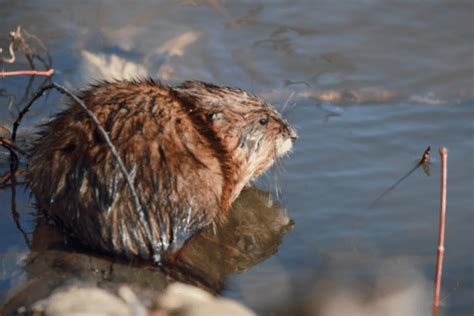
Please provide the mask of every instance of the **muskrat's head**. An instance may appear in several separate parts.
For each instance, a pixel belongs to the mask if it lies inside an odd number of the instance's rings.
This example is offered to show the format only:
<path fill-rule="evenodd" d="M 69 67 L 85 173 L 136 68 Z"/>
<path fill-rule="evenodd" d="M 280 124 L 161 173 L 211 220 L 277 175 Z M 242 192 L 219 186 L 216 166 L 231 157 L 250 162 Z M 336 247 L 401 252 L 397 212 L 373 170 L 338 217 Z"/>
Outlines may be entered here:
<path fill-rule="evenodd" d="M 206 120 L 233 158 L 234 162 L 239 166 L 239 182 L 238 186 L 242 186 L 260 175 L 272 165 L 274 161 L 288 153 L 297 137 L 296 131 L 289 126 L 287 122 L 274 108 L 257 97 L 239 89 L 213 85 L 201 82 L 191 81 L 179 86 L 177 90 L 193 98 L 198 104 L 199 109 L 207 115 Z"/>

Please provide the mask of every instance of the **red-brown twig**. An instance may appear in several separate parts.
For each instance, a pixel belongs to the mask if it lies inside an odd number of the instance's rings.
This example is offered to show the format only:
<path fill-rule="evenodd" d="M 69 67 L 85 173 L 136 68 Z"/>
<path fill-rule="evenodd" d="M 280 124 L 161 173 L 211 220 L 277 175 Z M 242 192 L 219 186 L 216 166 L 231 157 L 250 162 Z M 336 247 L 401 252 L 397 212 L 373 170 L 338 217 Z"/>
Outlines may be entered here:
<path fill-rule="evenodd" d="M 438 312 L 440 297 L 441 281 L 444 251 L 445 224 L 446 218 L 446 200 L 447 178 L 447 160 L 448 148 L 443 147 L 439 149 L 439 151 L 441 157 L 442 167 L 441 184 L 440 207 L 439 232 L 438 246 L 436 271 L 435 278 L 435 286 L 433 308 L 433 314 L 437 316 Z"/>
<path fill-rule="evenodd" d="M 23 75 L 30 76 L 51 76 L 54 74 L 54 70 L 55 69 L 51 68 L 45 71 L 30 70 L 16 71 L 1 71 L 0 73 L 0 77 L 15 76 L 19 76 Z"/>

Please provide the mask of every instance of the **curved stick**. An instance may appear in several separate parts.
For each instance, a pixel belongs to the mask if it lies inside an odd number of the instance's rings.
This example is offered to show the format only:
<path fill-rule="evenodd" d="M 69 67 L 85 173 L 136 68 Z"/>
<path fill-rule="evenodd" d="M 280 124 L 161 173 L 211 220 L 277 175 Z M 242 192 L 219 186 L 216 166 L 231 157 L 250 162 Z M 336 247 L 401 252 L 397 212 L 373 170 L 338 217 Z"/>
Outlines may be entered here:
<path fill-rule="evenodd" d="M 19 126 L 21 121 L 26 113 L 28 112 L 30 108 L 36 100 L 42 96 L 44 92 L 53 88 L 55 87 L 51 84 L 44 86 L 35 92 L 33 96 L 28 103 L 19 113 L 16 119 L 13 124 L 11 139 L 14 143 L 15 142 L 17 133 L 17 130 Z"/>

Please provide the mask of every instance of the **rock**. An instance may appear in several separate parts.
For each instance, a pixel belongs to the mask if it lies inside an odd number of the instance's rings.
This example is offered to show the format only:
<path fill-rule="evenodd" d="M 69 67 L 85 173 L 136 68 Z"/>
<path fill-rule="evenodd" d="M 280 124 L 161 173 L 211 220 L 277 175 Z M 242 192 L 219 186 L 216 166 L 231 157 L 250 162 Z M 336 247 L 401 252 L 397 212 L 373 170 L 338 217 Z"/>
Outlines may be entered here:
<path fill-rule="evenodd" d="M 118 297 L 102 289 L 88 286 L 84 287 L 75 285 L 59 289 L 46 299 L 35 303 L 32 307 L 32 311 L 33 315 L 57 316 L 70 315 L 107 316 L 130 316 L 134 315 L 129 305 Z"/>
<path fill-rule="evenodd" d="M 254 312 L 234 300 L 216 297 L 197 287 L 178 282 L 172 284 L 160 295 L 156 299 L 152 306 L 141 301 L 133 290 L 127 286 L 121 286 L 118 290 L 118 295 L 93 285 L 77 284 L 59 288 L 48 297 L 35 303 L 29 308 L 22 307 L 21 312 L 28 312 L 33 315 L 50 316 L 75 315 L 102 316 L 137 316 L 156 315 L 191 316 L 217 316 L 224 315 L 247 316 L 255 316 Z"/>
<path fill-rule="evenodd" d="M 214 297 L 205 291 L 193 286 L 180 283 L 174 283 L 169 286 L 165 292 L 159 299 L 159 304 L 169 313 L 173 315 L 186 316 L 217 316 L 224 315 L 247 316 L 257 315 L 255 313 L 246 307 L 239 303 L 230 299 Z"/>

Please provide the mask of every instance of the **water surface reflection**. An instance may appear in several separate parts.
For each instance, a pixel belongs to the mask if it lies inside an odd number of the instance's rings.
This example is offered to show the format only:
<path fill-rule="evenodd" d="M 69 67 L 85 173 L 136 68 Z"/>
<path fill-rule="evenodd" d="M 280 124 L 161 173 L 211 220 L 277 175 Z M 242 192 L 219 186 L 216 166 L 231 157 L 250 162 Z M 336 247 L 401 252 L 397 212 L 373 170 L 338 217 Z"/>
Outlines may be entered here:
<path fill-rule="evenodd" d="M 409 267 L 392 273 L 402 280 L 410 279 L 414 269 L 422 291 L 400 293 L 422 293 L 433 277 L 436 251 L 439 186 L 439 160 L 434 156 L 430 178 L 418 169 L 368 212 L 367 206 L 418 160 L 421 152 L 430 144 L 434 149 L 441 145 L 449 147 L 448 216 L 443 286 L 446 315 L 470 314 L 474 286 L 472 232 L 474 197 L 474 128 L 473 124 L 474 84 L 472 1 L 451 2 L 432 0 L 417 2 L 345 1 L 341 2 L 300 0 L 273 3 L 206 1 L 164 1 L 157 4 L 147 1 L 97 2 L 93 4 L 74 1 L 9 1 L 1 6 L 0 47 L 7 41 L 2 35 L 22 24 L 44 40 L 52 54 L 54 67 L 58 70 L 55 80 L 77 89 L 99 78 L 120 72 L 154 76 L 175 82 L 197 79 L 240 87 L 253 92 L 278 106 L 284 104 L 292 94 L 286 114 L 291 124 L 298 127 L 300 138 L 281 176 L 282 202 L 289 207 L 295 226 L 271 258 L 238 275 L 231 276 L 224 295 L 237 298 L 258 311 L 284 314 L 298 297 L 310 297 L 310 301 L 318 302 L 345 288 L 350 292 L 345 305 L 335 296 L 326 307 L 315 303 L 321 314 L 335 306 L 354 306 L 353 310 L 370 313 L 374 304 L 364 309 L 363 302 L 378 302 L 377 294 L 395 293 L 404 287 L 397 283 L 378 281 L 384 267 L 407 259 Z M 0 199 L 3 203 L 0 247 L 2 272 L 0 287 L 3 293 L 21 282 L 22 274 L 15 266 L 28 252 L 11 216 L 10 191 L 0 189 Z M 61 106 L 59 99 L 49 98 L 26 117 L 18 136 L 27 143 L 32 138 L 35 125 Z M 17 206 L 23 227 L 32 231 L 28 192 L 17 190 Z M 0 80 L 0 89 L 20 100 L 28 78 Z M 250 248 L 235 253 L 239 260 L 259 260 L 247 242 L 250 236 L 244 233 L 245 238 L 232 240 Z M 8 97 L 1 97 L 0 124 L 11 127 L 12 119 L 8 110 Z M 212 271 L 212 284 L 219 284 L 220 276 L 230 272 L 220 267 Z M 9 165 L 2 151 L 1 172 L 8 170 Z M 200 250 L 196 248 L 183 259 L 193 260 Z M 217 240 L 202 238 L 202 243 L 211 247 Z M 361 222 L 365 224 L 354 232 L 354 227 Z M 340 285 L 330 292 L 331 283 Z M 234 262 L 231 256 L 223 259 Z"/>

